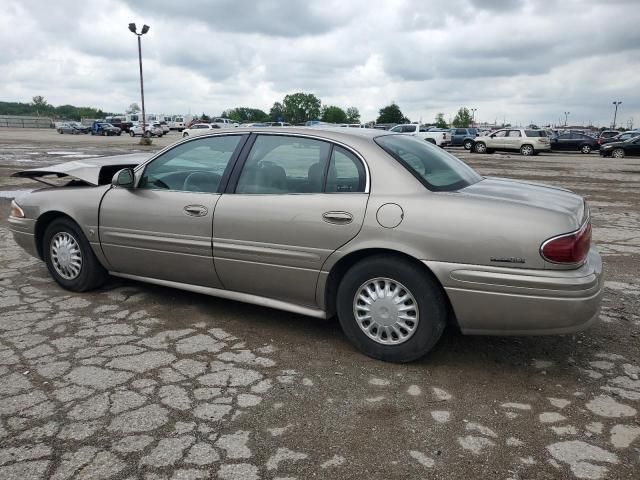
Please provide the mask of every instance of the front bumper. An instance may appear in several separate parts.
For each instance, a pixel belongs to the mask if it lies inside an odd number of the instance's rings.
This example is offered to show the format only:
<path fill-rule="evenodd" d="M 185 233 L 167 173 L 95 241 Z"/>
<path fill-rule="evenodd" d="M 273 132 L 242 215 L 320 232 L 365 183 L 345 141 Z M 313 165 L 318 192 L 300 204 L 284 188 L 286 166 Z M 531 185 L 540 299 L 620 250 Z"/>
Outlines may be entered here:
<path fill-rule="evenodd" d="M 35 239 L 35 220 L 26 218 L 9 217 L 8 220 L 9 226 L 14 238 L 15 242 L 28 253 L 36 258 L 40 258 L 38 252 Z"/>
<path fill-rule="evenodd" d="M 585 263 L 579 268 L 572 270 L 536 270 L 424 261 L 426 265 L 431 269 L 441 282 L 449 298 L 461 330 L 466 334 L 509 335 L 536 335 L 573 333 L 588 328 L 598 319 L 604 281 L 601 259 L 595 248 L 591 248 Z"/>

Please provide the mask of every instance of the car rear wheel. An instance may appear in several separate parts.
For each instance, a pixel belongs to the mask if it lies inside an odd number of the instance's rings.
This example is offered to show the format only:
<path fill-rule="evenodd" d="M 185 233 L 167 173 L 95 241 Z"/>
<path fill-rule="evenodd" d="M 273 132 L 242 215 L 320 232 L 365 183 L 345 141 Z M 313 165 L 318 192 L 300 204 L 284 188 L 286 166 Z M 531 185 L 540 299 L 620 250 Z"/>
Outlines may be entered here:
<path fill-rule="evenodd" d="M 612 157 L 617 158 L 623 158 L 625 157 L 625 153 L 623 149 L 621 148 L 617 148 L 612 151 Z"/>
<path fill-rule="evenodd" d="M 487 153 L 487 148 L 484 142 L 477 142 L 474 144 L 473 151 L 476 153 Z"/>
<path fill-rule="evenodd" d="M 129 134 L 132 138 L 133 137 L 135 136 L 135 133 L 132 131 L 130 131 Z"/>
<path fill-rule="evenodd" d="M 370 257 L 353 266 L 343 278 L 338 289 L 336 302 L 338 318 L 345 334 L 354 346 L 370 357 L 385 361 L 396 362 L 410 362 L 423 356 L 437 343 L 446 325 L 447 305 L 442 290 L 435 280 L 419 266 L 403 258 L 385 255 Z"/>
<path fill-rule="evenodd" d="M 107 277 L 107 272 L 97 259 L 84 235 L 78 226 L 71 219 L 62 218 L 53 221 L 46 229 L 43 240 L 43 255 L 48 269 L 54 280 L 64 288 L 72 291 L 81 292 L 93 289 L 103 284 Z"/>
<path fill-rule="evenodd" d="M 185 131 L 182 135 L 183 138 L 185 138 L 189 136 L 190 135 L 186 132 Z"/>
<path fill-rule="evenodd" d="M 581 147 L 581 152 L 584 154 L 588 154 L 590 153 L 592 149 L 590 145 L 586 144 Z"/>
<path fill-rule="evenodd" d="M 525 156 L 529 156 L 533 155 L 534 151 L 533 147 L 530 145 L 526 144 L 521 146 L 520 151 L 521 155 Z"/>
<path fill-rule="evenodd" d="M 471 150 L 471 149 L 473 145 L 473 141 L 471 140 L 467 140 L 463 142 L 463 146 L 465 150 Z"/>

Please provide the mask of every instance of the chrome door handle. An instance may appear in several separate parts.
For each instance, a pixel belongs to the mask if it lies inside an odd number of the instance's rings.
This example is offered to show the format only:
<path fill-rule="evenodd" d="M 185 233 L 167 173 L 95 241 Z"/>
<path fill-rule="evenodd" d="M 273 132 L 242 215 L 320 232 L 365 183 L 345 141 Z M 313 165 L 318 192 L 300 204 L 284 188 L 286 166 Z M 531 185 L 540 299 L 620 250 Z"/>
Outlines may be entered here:
<path fill-rule="evenodd" d="M 183 208 L 185 209 L 184 210 L 185 214 L 196 217 L 206 216 L 208 212 L 207 208 L 201 205 L 188 205 Z"/>
<path fill-rule="evenodd" d="M 350 213 L 346 212 L 338 211 L 332 211 L 326 212 L 322 215 L 323 220 L 328 223 L 337 224 L 348 224 L 353 221 L 353 217 Z"/>

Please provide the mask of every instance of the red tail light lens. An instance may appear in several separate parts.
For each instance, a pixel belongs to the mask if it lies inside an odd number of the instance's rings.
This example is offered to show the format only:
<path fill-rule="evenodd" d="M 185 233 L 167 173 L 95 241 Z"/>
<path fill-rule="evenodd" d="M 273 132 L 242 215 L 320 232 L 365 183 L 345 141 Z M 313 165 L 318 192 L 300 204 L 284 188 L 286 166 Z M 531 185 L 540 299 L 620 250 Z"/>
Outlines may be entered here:
<path fill-rule="evenodd" d="M 590 222 L 587 222 L 576 232 L 571 233 L 554 237 L 544 242 L 541 247 L 541 254 L 544 259 L 553 263 L 557 263 L 576 264 L 582 262 L 586 257 L 590 248 L 592 233 L 592 228 Z"/>

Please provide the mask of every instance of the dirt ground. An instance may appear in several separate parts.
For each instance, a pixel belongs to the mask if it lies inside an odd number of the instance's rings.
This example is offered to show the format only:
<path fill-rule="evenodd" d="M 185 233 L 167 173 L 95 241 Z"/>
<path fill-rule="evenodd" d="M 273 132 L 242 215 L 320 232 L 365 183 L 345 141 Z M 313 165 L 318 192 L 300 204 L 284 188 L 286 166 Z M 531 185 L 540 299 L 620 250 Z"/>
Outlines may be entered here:
<path fill-rule="evenodd" d="M 566 337 L 467 337 L 448 330 L 434 350 L 419 362 L 403 365 L 381 363 L 359 354 L 348 344 L 337 323 L 150 285 L 113 279 L 100 291 L 73 295 L 54 284 L 42 262 L 25 254 L 13 241 L 7 227 L 8 201 L 15 190 L 32 189 L 35 184 L 7 177 L 12 171 L 91 156 L 159 149 L 180 137 L 175 133 L 145 148 L 129 137 L 68 136 L 49 131 L 0 129 L 0 479 L 169 479 L 288 479 L 450 479 L 640 479 L 640 159 L 601 159 L 598 154 L 545 154 L 528 159 L 517 155 L 472 155 L 459 148 L 450 150 L 484 175 L 509 177 L 567 187 L 586 197 L 592 209 L 594 240 L 604 258 L 607 283 L 600 323 L 586 332 Z"/>

